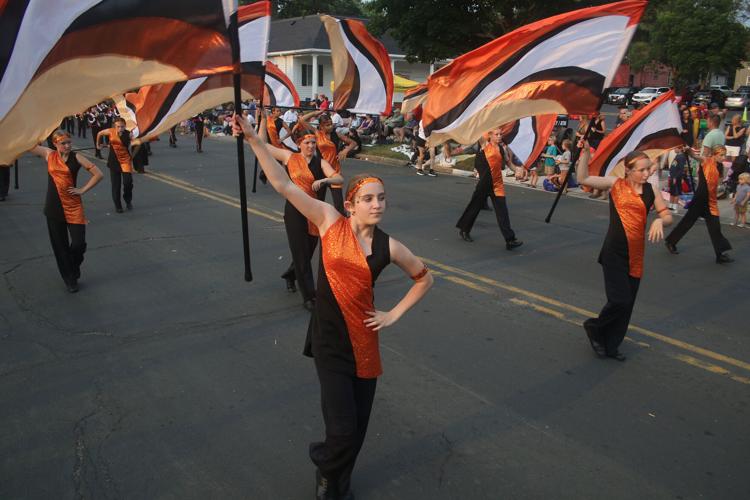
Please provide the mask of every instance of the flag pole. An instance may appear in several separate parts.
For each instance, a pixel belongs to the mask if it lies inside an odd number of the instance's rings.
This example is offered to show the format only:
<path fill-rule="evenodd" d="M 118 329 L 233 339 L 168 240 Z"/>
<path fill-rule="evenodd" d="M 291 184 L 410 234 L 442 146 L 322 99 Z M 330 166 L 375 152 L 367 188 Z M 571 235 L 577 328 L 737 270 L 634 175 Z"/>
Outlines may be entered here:
<path fill-rule="evenodd" d="M 14 189 L 18 190 L 19 188 L 19 176 L 18 161 L 17 158 L 14 162 Z"/>
<path fill-rule="evenodd" d="M 247 195 L 245 169 L 244 146 L 244 137 L 241 133 L 237 138 L 238 177 L 240 194 L 241 218 L 243 243 L 244 265 L 245 270 L 244 275 L 245 281 L 251 282 L 253 278 L 252 276 L 250 255 L 248 222 L 247 211 Z M 235 113 L 242 113 L 241 100 L 241 79 L 242 71 L 240 53 L 240 47 L 238 27 L 239 19 L 236 11 L 232 14 L 230 30 L 232 46 L 234 99 L 234 105 Z"/>
<path fill-rule="evenodd" d="M 263 106 L 263 102 L 265 91 L 265 87 L 266 65 L 264 61 L 263 67 L 261 83 L 260 96 L 259 100 L 260 116 L 262 118 L 264 113 Z M 257 156 L 254 159 L 254 167 L 253 180 L 252 193 L 256 193 L 257 182 L 258 174 L 258 161 Z M 259 119 L 255 121 L 258 123 L 258 127 L 259 129 L 262 120 Z"/>

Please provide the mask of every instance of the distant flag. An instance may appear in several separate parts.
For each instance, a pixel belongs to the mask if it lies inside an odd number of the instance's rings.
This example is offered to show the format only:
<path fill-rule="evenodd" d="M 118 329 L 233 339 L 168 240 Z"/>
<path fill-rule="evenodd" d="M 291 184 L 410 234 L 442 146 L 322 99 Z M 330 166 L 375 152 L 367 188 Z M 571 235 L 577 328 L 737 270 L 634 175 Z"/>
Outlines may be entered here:
<path fill-rule="evenodd" d="M 233 100 L 233 75 L 229 72 L 180 82 L 155 85 L 143 87 L 137 92 L 115 97 L 114 99 L 121 116 L 125 118 L 129 129 L 133 130 L 133 136 L 143 140 L 150 140 L 169 130 L 171 127 L 208 109 Z M 241 86 L 243 100 L 259 98 L 263 82 L 263 69 L 266 56 L 270 22 L 270 1 L 261 1 L 238 8 L 238 20 L 242 71 Z"/>
<path fill-rule="evenodd" d="M 548 18 L 522 27 L 455 59 L 428 78 L 429 99 L 424 108 L 423 120 L 426 135 L 433 145 L 452 139 L 463 144 L 475 142 L 484 132 L 504 123 L 527 116 L 543 114 L 590 114 L 598 109 L 603 89 L 609 86 L 647 5 L 646 0 L 629 0 L 606 5 L 578 10 Z"/>
<path fill-rule="evenodd" d="M 653 100 L 650 104 L 640 110 L 633 112 L 630 118 L 603 139 L 590 163 L 589 169 L 592 175 L 622 175 L 623 169 L 623 159 L 630 152 L 636 150 L 645 152 L 652 160 L 668 150 L 683 145 L 684 141 L 681 136 L 682 125 L 673 90 Z"/>
<path fill-rule="evenodd" d="M 295 108 L 300 106 L 300 99 L 296 89 L 291 81 L 278 66 L 267 60 L 265 75 L 265 91 L 263 97 L 263 105 L 274 107 L 284 107 Z"/>
<path fill-rule="evenodd" d="M 409 113 L 421 105 L 423 105 L 428 96 L 428 90 L 427 83 L 423 83 L 406 92 L 401 105 L 401 112 L 404 114 Z"/>
<path fill-rule="evenodd" d="M 529 168 L 539 157 L 543 151 L 553 130 L 558 115 L 539 115 L 524 118 L 511 122 L 500 127 L 502 134 L 505 143 L 522 163 L 525 168 Z"/>
<path fill-rule="evenodd" d="M 390 58 L 383 44 L 371 35 L 361 21 L 346 19 L 341 20 L 322 14 L 320 17 L 328 34 L 333 65 L 334 85 L 333 107 L 337 110 L 347 110 L 354 113 L 383 114 L 390 114 L 391 110 L 394 84 Z"/>
<path fill-rule="evenodd" d="M 54 1 L 46 0 L 0 1 L 0 138 L 0 163 L 8 163 L 51 133 L 65 116 L 77 113 L 111 96 L 129 89 L 165 82 L 184 80 L 233 70 L 228 27 L 230 17 L 237 9 L 236 0 L 183 0 L 178 3 L 149 0 L 78 0 Z"/>

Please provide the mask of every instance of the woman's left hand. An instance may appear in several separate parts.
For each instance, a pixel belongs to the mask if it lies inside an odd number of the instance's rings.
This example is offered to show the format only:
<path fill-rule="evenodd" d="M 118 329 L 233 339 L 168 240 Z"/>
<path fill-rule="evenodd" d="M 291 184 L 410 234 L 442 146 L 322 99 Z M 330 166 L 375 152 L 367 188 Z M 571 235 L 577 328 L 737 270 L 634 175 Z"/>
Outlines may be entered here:
<path fill-rule="evenodd" d="M 78 188 L 73 187 L 69 188 L 68 189 L 68 194 L 74 195 L 78 195 L 79 196 L 84 194 L 84 190 L 82 188 Z"/>
<path fill-rule="evenodd" d="M 654 243 L 661 241 L 664 237 L 663 232 L 663 222 L 661 219 L 657 219 L 652 222 L 649 231 L 648 236 L 649 242 Z"/>
<path fill-rule="evenodd" d="M 376 311 L 369 311 L 365 312 L 371 317 L 365 320 L 364 319 L 364 324 L 369 328 L 375 331 L 379 331 L 380 329 L 388 327 L 395 323 L 396 319 L 392 316 L 391 312 L 386 312 L 380 311 L 374 310 Z"/>
<path fill-rule="evenodd" d="M 312 187 L 313 191 L 318 192 L 326 183 L 326 179 L 320 179 L 313 182 Z"/>

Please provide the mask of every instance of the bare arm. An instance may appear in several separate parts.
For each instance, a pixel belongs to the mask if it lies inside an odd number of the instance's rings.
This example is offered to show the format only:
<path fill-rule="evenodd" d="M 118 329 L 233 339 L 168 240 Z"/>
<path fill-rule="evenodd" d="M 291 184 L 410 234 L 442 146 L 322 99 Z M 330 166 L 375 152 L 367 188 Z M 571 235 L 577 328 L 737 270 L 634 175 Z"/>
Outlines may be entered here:
<path fill-rule="evenodd" d="M 355 150 L 357 143 L 347 135 L 343 134 L 338 134 L 337 134 L 341 141 L 345 142 L 346 146 L 339 153 L 339 161 L 343 161 L 354 148 Z"/>
<path fill-rule="evenodd" d="M 672 224 L 673 220 L 672 216 L 665 204 L 664 200 L 657 191 L 654 201 L 654 207 L 659 217 L 652 222 L 648 232 L 648 240 L 653 243 L 661 241 L 664 237 L 663 228 Z"/>
<path fill-rule="evenodd" d="M 341 216 L 333 206 L 309 196 L 291 181 L 284 169 L 276 160 L 269 149 L 269 146 L 262 142 L 250 123 L 242 117 L 235 115 L 233 130 L 234 134 L 244 133 L 246 142 L 251 146 L 261 167 L 274 189 L 286 199 L 310 221 L 318 227 L 320 234 L 324 234 L 331 225 Z"/>
<path fill-rule="evenodd" d="M 98 167 L 85 157 L 76 153 L 72 153 L 75 154 L 78 161 L 89 173 L 91 177 L 87 183 L 82 188 L 69 188 L 68 190 L 69 194 L 82 195 L 91 189 L 102 180 L 103 176 L 102 172 Z"/>
<path fill-rule="evenodd" d="M 53 150 L 49 148 L 39 145 L 35 146 L 29 150 L 29 152 L 46 160 L 47 160 L 49 155 Z"/>
<path fill-rule="evenodd" d="M 286 149 L 276 147 L 268 143 L 267 138 L 266 117 L 261 115 L 262 117 L 258 126 L 259 132 L 257 135 L 260 140 L 265 143 L 268 150 L 275 159 L 283 164 L 287 163 L 292 153 L 292 152 Z"/>
<path fill-rule="evenodd" d="M 601 190 L 610 189 L 614 184 L 618 177 L 610 176 L 603 177 L 601 176 L 590 176 L 588 166 L 590 158 L 590 150 L 587 142 L 583 144 L 583 148 L 576 169 L 576 178 L 578 183 L 592 188 Z"/>
<path fill-rule="evenodd" d="M 378 331 L 393 324 L 424 297 L 433 284 L 433 278 L 430 272 L 423 273 L 426 267 L 405 245 L 390 237 L 389 245 L 391 261 L 403 270 L 405 274 L 411 278 L 418 277 L 410 289 L 398 303 L 389 312 L 377 311 L 370 311 L 366 313 L 371 317 L 365 320 L 365 325 L 373 330 Z"/>
<path fill-rule="evenodd" d="M 321 158 L 321 164 L 322 170 L 326 178 L 314 181 L 312 186 L 313 190 L 317 192 L 322 186 L 327 185 L 334 185 L 339 186 L 343 184 L 343 177 L 333 169 L 333 167 L 325 160 Z"/>
<path fill-rule="evenodd" d="M 110 129 L 105 129 L 100 131 L 99 131 L 96 138 L 96 149 L 101 149 L 102 145 L 102 143 L 101 138 L 108 134 L 109 130 Z"/>

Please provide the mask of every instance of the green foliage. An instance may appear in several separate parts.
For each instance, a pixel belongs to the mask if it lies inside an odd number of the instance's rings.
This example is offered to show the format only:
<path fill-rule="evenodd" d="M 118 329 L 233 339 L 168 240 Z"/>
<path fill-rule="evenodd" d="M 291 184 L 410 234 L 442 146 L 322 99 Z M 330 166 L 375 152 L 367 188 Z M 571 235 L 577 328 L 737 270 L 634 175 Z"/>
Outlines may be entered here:
<path fill-rule="evenodd" d="M 632 72 L 639 72 L 645 68 L 654 61 L 651 53 L 651 47 L 649 43 L 644 41 L 633 41 L 630 46 L 627 53 L 627 60 Z"/>
<path fill-rule="evenodd" d="M 276 0 L 275 3 L 274 17 L 279 18 L 286 18 L 310 15 L 323 14 L 339 15 L 361 17 L 365 14 L 361 0 Z"/>

